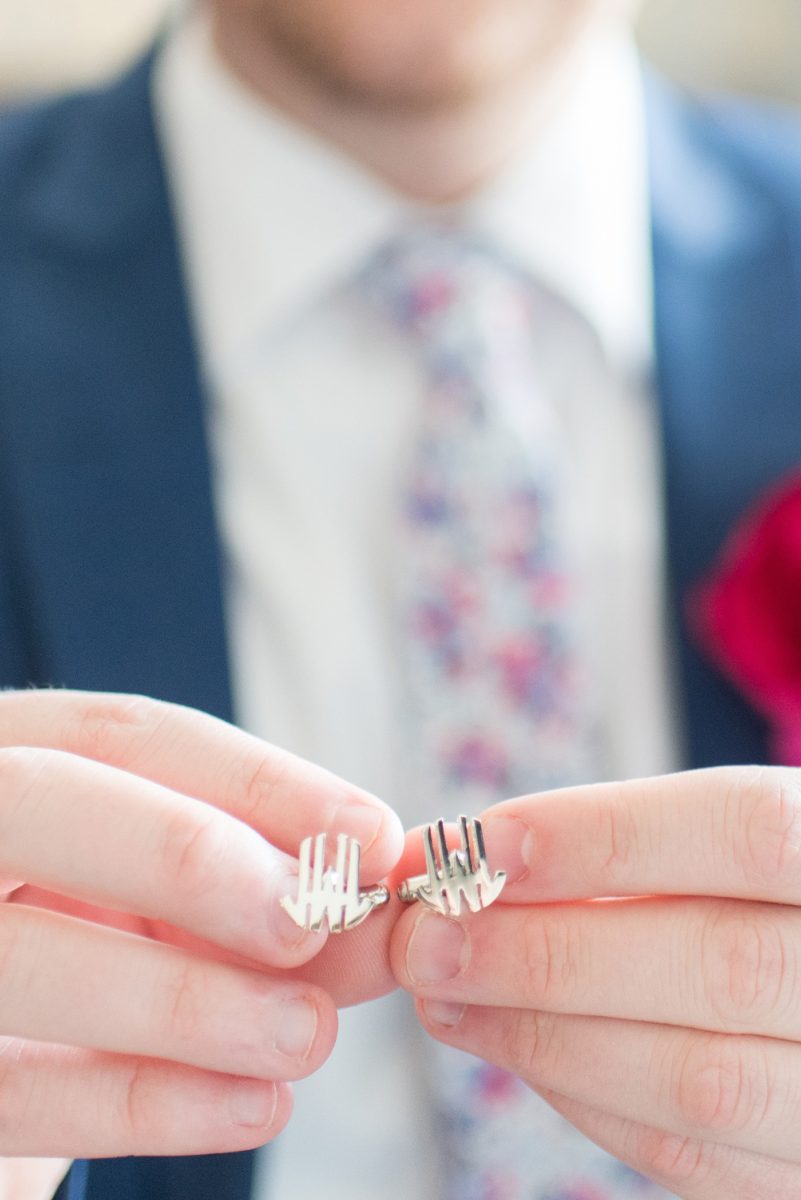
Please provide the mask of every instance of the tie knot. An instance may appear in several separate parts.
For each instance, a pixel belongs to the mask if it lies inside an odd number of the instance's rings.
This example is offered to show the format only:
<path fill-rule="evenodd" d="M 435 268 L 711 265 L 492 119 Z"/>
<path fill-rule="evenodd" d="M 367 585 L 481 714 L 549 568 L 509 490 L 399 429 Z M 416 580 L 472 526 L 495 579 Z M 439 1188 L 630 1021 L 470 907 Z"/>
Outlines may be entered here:
<path fill-rule="evenodd" d="M 485 320 L 490 313 L 505 322 L 526 303 L 527 295 L 521 276 L 493 250 L 467 231 L 444 226 L 422 225 L 410 228 L 380 249 L 365 269 L 364 284 L 370 301 L 388 312 L 400 327 L 423 338 L 431 336 L 452 320 Z"/>

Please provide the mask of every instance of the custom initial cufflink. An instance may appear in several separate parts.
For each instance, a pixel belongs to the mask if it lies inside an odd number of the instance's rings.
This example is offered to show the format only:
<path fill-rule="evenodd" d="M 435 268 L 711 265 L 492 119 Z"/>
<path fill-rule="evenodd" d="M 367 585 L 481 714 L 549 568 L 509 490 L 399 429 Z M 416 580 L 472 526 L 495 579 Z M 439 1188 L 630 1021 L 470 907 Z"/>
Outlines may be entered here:
<path fill-rule="evenodd" d="M 389 890 L 383 885 L 364 891 L 360 890 L 359 877 L 361 848 L 359 842 L 345 834 L 338 834 L 335 866 L 325 868 L 326 833 L 302 840 L 299 852 L 298 896 L 296 900 L 289 897 L 281 899 L 281 905 L 299 927 L 314 932 L 319 932 L 327 918 L 330 932 L 337 933 L 356 928 L 374 909 L 389 902 Z"/>
<path fill-rule="evenodd" d="M 297 900 L 286 896 L 279 902 L 298 927 L 318 933 L 326 920 L 331 933 L 338 933 L 356 928 L 373 910 L 389 902 L 389 891 L 383 884 L 361 891 L 359 880 L 361 848 L 359 842 L 345 834 L 338 834 L 335 865 L 326 867 L 326 833 L 303 839 L 300 846 Z M 506 873 L 500 870 L 491 875 L 488 867 L 481 823 L 462 815 L 458 817 L 461 848 L 448 850 L 443 819 L 426 827 L 423 836 L 427 874 L 408 878 L 398 888 L 398 897 L 405 902 L 419 901 L 442 915 L 459 917 L 464 901 L 471 912 L 477 912 L 496 901 L 506 881 Z"/>
<path fill-rule="evenodd" d="M 428 825 L 423 835 L 427 874 L 413 877 L 404 881 L 398 890 L 398 897 L 405 902 L 419 901 L 442 915 L 460 916 L 463 898 L 471 912 L 477 912 L 493 903 L 502 890 L 506 880 L 506 872 L 498 871 L 491 875 L 487 863 L 482 829 L 479 819 L 468 820 L 463 814 L 458 819 L 462 848 L 451 851 L 447 848 L 444 820 L 438 820 L 435 825 Z"/>

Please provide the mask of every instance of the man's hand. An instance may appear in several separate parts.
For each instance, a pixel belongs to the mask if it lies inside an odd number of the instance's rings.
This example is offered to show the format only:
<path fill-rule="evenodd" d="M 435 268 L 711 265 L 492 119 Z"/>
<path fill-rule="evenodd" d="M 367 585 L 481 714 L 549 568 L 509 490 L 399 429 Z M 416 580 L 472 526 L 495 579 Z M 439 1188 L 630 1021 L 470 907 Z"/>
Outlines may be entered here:
<path fill-rule="evenodd" d="M 509 885 L 493 907 L 457 922 L 416 908 L 403 916 L 393 935 L 392 960 L 398 980 L 416 995 L 422 1022 L 433 1036 L 516 1072 L 591 1139 L 686 1200 L 794 1200 L 801 1195 L 801 771 L 727 768 L 616 785 L 588 787 L 512 800 L 487 811 L 483 819 L 489 864 L 509 872 Z M 420 870 L 408 849 L 403 866 Z"/>
<path fill-rule="evenodd" d="M 290 1081 L 319 1068 L 335 1042 L 337 1002 L 375 995 L 393 986 L 386 955 L 387 917 L 326 965 L 325 936 L 299 931 L 279 906 L 281 896 L 293 890 L 298 843 L 307 835 L 332 830 L 360 839 L 364 879 L 372 883 L 389 871 L 402 849 L 402 832 L 396 817 L 379 801 L 327 773 L 197 712 L 140 698 L 36 691 L 0 694 L 0 879 L 0 1121 L 0 1155 L 92 1157 L 234 1151 L 262 1144 L 280 1131 L 290 1115 Z M 356 976 L 346 968 L 349 952 L 359 964 Z"/>

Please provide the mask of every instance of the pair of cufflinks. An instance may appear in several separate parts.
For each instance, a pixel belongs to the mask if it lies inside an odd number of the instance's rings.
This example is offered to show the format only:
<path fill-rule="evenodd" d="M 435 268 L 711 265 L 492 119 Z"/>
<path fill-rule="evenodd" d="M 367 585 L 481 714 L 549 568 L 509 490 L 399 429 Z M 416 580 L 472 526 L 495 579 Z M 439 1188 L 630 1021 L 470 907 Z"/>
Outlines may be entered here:
<path fill-rule="evenodd" d="M 338 834 L 335 864 L 326 867 L 326 833 L 302 840 L 299 852 L 298 894 L 296 899 L 285 897 L 280 903 L 298 927 L 319 933 L 326 921 L 330 932 L 337 933 L 355 928 L 375 909 L 387 903 L 391 895 L 384 884 L 362 891 L 359 880 L 361 848 L 357 840 L 344 834 Z M 407 879 L 398 887 L 398 897 L 405 902 L 420 902 L 442 915 L 459 917 L 464 903 L 472 913 L 488 907 L 499 895 L 507 878 L 504 871 L 489 872 L 480 820 L 458 816 L 461 847 L 450 851 L 447 845 L 444 820 L 439 820 L 422 832 L 427 873 Z"/>

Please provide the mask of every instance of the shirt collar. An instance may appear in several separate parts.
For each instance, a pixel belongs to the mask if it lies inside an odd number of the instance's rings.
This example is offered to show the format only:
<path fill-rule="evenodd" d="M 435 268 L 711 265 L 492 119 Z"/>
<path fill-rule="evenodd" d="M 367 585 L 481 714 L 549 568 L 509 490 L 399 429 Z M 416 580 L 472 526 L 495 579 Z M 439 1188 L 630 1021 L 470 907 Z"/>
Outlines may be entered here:
<path fill-rule="evenodd" d="M 350 277 L 380 243 L 425 214 L 344 154 L 259 101 L 216 59 L 206 21 L 198 13 L 178 23 L 162 49 L 154 77 L 156 114 L 164 149 L 206 366 L 214 372 L 291 319 L 305 305 Z M 575 85 L 556 108 L 545 130 L 459 212 L 459 217 L 580 314 L 594 330 L 607 354 L 621 366 L 641 370 L 651 357 L 651 295 L 649 214 L 642 83 L 636 53 L 620 31 L 594 37 L 583 48 Z"/>
<path fill-rule="evenodd" d="M 161 52 L 154 75 L 155 105 L 203 347 L 208 362 L 218 366 L 287 319 L 308 301 L 348 276 L 363 256 L 392 232 L 404 208 L 400 199 L 346 156 L 264 104 L 226 69 L 215 55 L 207 22 L 200 13 L 188 15 L 172 32 Z"/>
<path fill-rule="evenodd" d="M 542 284 L 579 312 L 593 329 L 609 359 L 618 366 L 638 372 L 648 369 L 652 355 L 652 253 L 644 88 L 640 61 L 631 39 L 618 29 L 597 35 L 580 48 L 572 86 L 537 139 L 476 200 L 471 217 Z"/>

